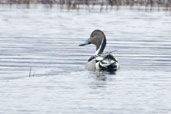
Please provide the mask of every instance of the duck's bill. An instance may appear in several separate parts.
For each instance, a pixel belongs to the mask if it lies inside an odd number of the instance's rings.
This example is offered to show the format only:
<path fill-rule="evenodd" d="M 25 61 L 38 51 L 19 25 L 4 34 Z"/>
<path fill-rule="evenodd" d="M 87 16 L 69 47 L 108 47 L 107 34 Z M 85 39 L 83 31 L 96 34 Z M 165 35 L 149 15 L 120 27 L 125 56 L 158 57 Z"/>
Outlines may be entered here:
<path fill-rule="evenodd" d="M 85 41 L 85 42 L 79 45 L 80 46 L 84 46 L 92 43 L 88 42 L 88 40 Z"/>

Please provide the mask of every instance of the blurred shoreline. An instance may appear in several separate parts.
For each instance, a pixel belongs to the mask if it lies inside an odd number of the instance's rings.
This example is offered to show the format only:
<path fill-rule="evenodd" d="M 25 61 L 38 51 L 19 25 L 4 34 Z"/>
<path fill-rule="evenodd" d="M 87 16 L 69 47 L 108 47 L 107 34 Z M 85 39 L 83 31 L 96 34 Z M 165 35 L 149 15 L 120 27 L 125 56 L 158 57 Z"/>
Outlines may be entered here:
<path fill-rule="evenodd" d="M 60 7 L 62 10 L 62 8 L 73 9 L 79 9 L 83 8 L 80 6 L 85 6 L 89 8 L 90 7 L 96 6 L 100 6 L 100 10 L 107 9 L 111 9 L 115 6 L 117 10 L 120 6 L 141 7 L 144 7 L 150 9 L 161 8 L 165 10 L 171 10 L 171 0 L 0 0 L 0 5 L 26 5 L 27 8 L 29 8 L 31 4 L 32 5 L 42 4 L 52 7 L 56 5 Z"/>

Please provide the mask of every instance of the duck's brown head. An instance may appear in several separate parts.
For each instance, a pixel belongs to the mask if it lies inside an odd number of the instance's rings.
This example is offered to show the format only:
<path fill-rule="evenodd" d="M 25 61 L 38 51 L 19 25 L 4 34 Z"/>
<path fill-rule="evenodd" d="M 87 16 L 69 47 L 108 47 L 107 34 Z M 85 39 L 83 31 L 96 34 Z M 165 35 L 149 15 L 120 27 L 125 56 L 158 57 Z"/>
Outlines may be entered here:
<path fill-rule="evenodd" d="M 84 42 L 85 43 L 78 45 L 80 46 L 84 46 L 89 44 L 93 44 L 96 45 L 96 53 L 95 54 L 97 55 L 102 54 L 106 45 L 106 38 L 104 33 L 100 30 L 94 30 L 91 34 L 89 39 Z"/>

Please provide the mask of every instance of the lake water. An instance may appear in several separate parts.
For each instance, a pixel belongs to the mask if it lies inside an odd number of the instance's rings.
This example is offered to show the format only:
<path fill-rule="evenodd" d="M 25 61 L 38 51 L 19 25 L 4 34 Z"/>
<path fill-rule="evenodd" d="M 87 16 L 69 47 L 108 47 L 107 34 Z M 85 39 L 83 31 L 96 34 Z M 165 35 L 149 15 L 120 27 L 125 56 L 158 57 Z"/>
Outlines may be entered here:
<path fill-rule="evenodd" d="M 61 10 L 55 7 L 51 9 L 40 6 L 36 8 L 32 7 L 28 9 L 26 8 L 1 6 L 0 9 L 0 114 L 171 114 L 171 27 L 171 12 L 167 11 L 150 11 L 122 8 L 120 10 L 104 11 L 100 12 L 96 9 L 88 10 Z M 99 29 L 103 30 L 107 38 L 107 46 L 105 51 L 116 51 L 113 53 L 120 63 L 120 69 L 114 74 L 103 72 L 98 73 L 85 70 L 85 64 L 90 56 L 94 55 L 95 51 L 95 46 L 91 45 L 83 47 L 77 46 L 86 40 L 94 29 Z"/>

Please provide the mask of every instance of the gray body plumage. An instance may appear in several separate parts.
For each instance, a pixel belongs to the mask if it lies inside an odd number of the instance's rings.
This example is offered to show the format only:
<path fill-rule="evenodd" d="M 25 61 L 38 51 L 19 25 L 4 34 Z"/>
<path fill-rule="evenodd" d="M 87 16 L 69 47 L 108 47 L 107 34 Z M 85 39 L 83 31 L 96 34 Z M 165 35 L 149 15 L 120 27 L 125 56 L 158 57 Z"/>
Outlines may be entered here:
<path fill-rule="evenodd" d="M 107 42 L 106 37 L 102 31 L 100 30 L 96 30 L 92 32 L 89 39 L 84 43 L 79 45 L 82 46 L 89 44 L 93 44 L 96 45 L 96 51 L 94 56 L 90 57 L 90 58 L 87 63 L 86 65 L 86 69 L 95 71 L 96 70 L 100 70 L 113 71 L 117 71 L 115 70 L 119 69 L 119 65 L 117 60 L 115 58 L 110 52 L 106 53 L 103 53 L 104 49 L 105 49 L 106 43 Z"/>
<path fill-rule="evenodd" d="M 96 70 L 95 63 L 96 65 L 95 59 L 90 60 L 92 61 L 87 62 L 85 67 L 86 67 L 87 70 L 95 71 Z"/>

